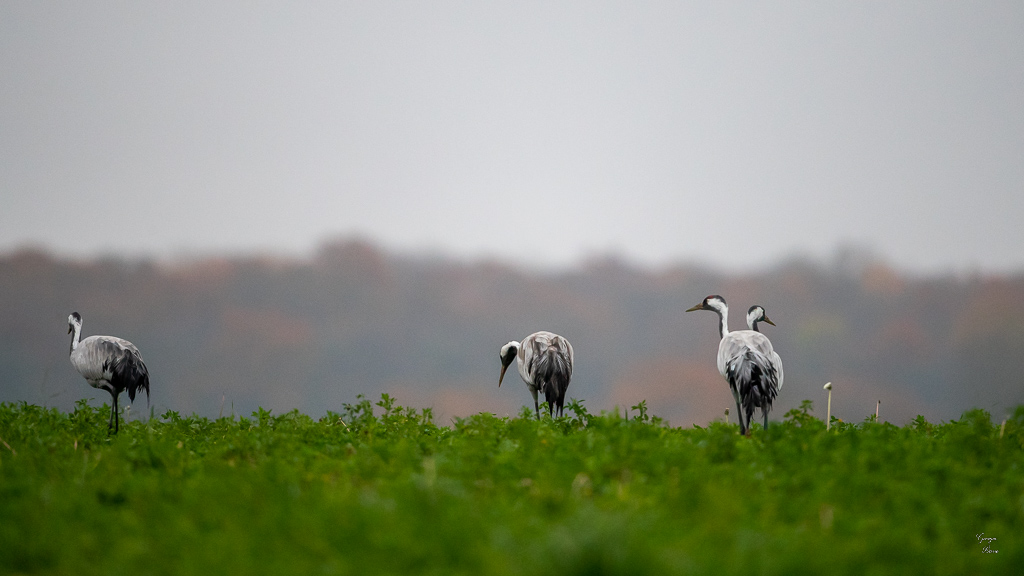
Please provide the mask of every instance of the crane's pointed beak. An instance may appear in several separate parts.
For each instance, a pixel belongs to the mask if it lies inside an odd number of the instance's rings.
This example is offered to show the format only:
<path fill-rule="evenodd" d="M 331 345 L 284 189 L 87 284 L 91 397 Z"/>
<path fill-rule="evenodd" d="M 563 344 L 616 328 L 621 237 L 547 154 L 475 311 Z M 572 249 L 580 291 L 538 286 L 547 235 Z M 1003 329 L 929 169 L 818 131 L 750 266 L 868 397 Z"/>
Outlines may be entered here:
<path fill-rule="evenodd" d="M 703 303 L 701 303 L 697 305 L 686 310 L 686 312 L 689 312 L 703 309 Z"/>
<path fill-rule="evenodd" d="M 499 378 L 499 382 L 498 384 L 499 388 L 500 388 L 503 378 L 507 368 L 507 365 L 503 365 L 501 371 Z"/>
<path fill-rule="evenodd" d="M 777 325 L 773 322 L 765 315 L 764 318 L 764 322 L 773 326 L 775 326 Z"/>

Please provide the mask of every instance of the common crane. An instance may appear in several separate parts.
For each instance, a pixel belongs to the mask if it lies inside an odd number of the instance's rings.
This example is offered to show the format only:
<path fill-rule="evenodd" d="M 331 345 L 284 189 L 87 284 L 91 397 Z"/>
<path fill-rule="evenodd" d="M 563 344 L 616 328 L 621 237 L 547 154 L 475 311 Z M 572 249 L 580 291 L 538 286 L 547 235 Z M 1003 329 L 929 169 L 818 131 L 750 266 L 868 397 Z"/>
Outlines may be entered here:
<path fill-rule="evenodd" d="M 532 394 L 535 404 L 535 410 L 539 419 L 538 391 L 542 391 L 549 406 L 549 417 L 557 407 L 557 415 L 562 416 L 565 394 L 572 375 L 574 358 L 572 345 L 564 337 L 545 331 L 540 331 L 526 337 L 522 342 L 512 341 L 504 345 L 499 352 L 502 365 L 499 381 L 500 386 L 507 368 L 513 361 L 517 359 L 519 374 Z"/>
<path fill-rule="evenodd" d="M 747 311 L 747 322 L 749 329 L 760 333 L 757 324 L 762 321 L 775 327 L 775 323 L 767 317 L 765 309 L 759 305 L 754 305 Z M 781 390 L 783 384 L 784 376 L 783 364 L 779 355 L 772 347 L 771 353 L 769 356 L 772 361 L 773 366 L 777 369 L 777 390 Z"/>
<path fill-rule="evenodd" d="M 112 397 L 112 404 L 108 429 L 113 428 L 115 434 L 119 431 L 118 396 L 122 391 L 127 390 L 130 399 L 133 403 L 136 393 L 141 389 L 146 390 L 148 406 L 150 391 L 150 383 L 148 370 L 137 347 L 127 340 L 110 336 L 91 336 L 80 341 L 82 318 L 77 311 L 68 316 L 69 334 L 73 333 L 70 348 L 70 361 L 75 368 L 87 381 L 92 387 L 108 391 Z"/>
<path fill-rule="evenodd" d="M 748 330 L 730 332 L 728 328 L 728 307 L 724 298 L 718 295 L 712 295 L 686 311 L 707 310 L 715 312 L 719 317 L 719 330 L 721 339 L 717 359 L 718 371 L 728 383 L 737 405 L 738 418 L 740 422 L 741 434 L 749 434 L 750 422 L 755 408 L 760 408 L 763 415 L 764 429 L 768 424 L 768 414 L 782 384 L 782 365 L 768 338 L 759 332 Z"/>

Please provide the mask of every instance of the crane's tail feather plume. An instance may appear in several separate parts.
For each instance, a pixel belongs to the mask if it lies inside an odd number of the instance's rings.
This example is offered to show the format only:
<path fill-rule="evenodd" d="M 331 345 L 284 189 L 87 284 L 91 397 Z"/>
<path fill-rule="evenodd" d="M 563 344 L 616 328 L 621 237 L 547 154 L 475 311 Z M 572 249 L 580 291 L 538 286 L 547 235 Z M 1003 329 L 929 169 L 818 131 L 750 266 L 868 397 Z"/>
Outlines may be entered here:
<path fill-rule="evenodd" d="M 778 394 L 778 374 L 770 360 L 763 354 L 753 349 L 747 349 L 727 364 L 727 379 L 730 386 L 738 396 L 739 403 L 743 413 L 739 415 L 741 419 L 741 428 L 747 428 L 755 408 L 760 408 L 765 416 L 770 410 L 773 402 Z M 743 425 L 743 415 L 747 426 Z"/>
<path fill-rule="evenodd" d="M 549 405 L 549 409 L 557 409 L 559 414 L 561 414 L 564 402 L 564 397 L 572 374 L 572 366 L 568 357 L 563 354 L 554 346 L 542 346 L 538 344 L 534 356 L 534 364 L 533 371 L 540 389 L 542 390 Z"/>
<path fill-rule="evenodd" d="M 150 385 L 148 369 L 140 356 L 130 350 L 122 350 L 120 354 L 115 355 L 108 365 L 104 367 L 105 371 L 109 370 L 112 375 L 110 380 L 115 389 L 126 389 L 131 401 L 134 402 L 136 394 L 139 390 L 146 390 L 148 406 L 150 394 Z"/>

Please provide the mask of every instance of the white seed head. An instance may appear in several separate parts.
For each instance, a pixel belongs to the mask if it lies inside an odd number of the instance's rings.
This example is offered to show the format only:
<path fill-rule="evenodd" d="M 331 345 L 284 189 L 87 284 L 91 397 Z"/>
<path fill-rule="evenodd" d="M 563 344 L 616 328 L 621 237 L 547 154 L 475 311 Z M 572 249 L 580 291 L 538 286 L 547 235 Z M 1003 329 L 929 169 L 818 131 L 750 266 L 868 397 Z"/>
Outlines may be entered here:
<path fill-rule="evenodd" d="M 825 390 L 831 391 L 832 388 L 832 384 L 833 383 L 829 382 L 825 384 L 823 388 Z"/>

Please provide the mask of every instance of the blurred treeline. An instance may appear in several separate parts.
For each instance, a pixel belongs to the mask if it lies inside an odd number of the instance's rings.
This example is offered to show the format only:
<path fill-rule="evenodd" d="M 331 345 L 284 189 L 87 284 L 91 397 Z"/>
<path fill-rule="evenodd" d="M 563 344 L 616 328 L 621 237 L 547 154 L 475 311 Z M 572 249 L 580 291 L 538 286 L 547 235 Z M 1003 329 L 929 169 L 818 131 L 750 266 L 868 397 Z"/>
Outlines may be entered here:
<path fill-rule="evenodd" d="M 100 333 L 125 337 L 139 346 L 152 374 L 154 409 L 207 415 L 251 413 L 258 406 L 279 412 L 297 408 L 316 417 L 362 395 L 389 393 L 407 406 L 432 407 L 441 418 L 486 411 L 509 415 L 530 398 L 515 374 L 498 390 L 498 349 L 506 342 L 545 328 L 568 337 L 575 347 L 577 365 L 568 396 L 583 399 L 591 412 L 627 407 L 646 399 L 649 411 L 681 426 L 722 417 L 733 400 L 714 366 L 718 340 L 715 318 L 710 312 L 683 313 L 710 293 L 722 294 L 731 305 L 731 329 L 742 329 L 747 307 L 762 303 L 778 327 L 764 326 L 786 364 L 786 382 L 776 406 L 775 417 L 811 398 L 823 417 L 825 381 L 834 381 L 833 414 L 859 422 L 881 401 L 880 418 L 902 424 L 919 413 L 931 420 L 952 419 L 973 406 L 989 410 L 997 420 L 1024 398 L 1024 277 L 907 277 L 870 258 L 846 255 L 829 264 L 793 260 L 749 275 L 726 274 L 695 265 L 649 271 L 610 257 L 558 272 L 527 271 L 500 263 L 397 256 L 360 241 L 325 244 L 314 257 L 303 259 L 241 257 L 213 258 L 174 264 L 122 259 L 65 260 L 34 249 L 0 256 L 0 401 L 24 401 L 69 409 L 82 397 L 108 402 L 108 394 L 91 389 L 68 363 L 67 314 L 76 310 L 84 316 L 83 337 Z"/>

